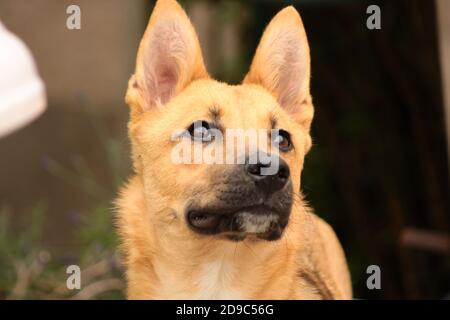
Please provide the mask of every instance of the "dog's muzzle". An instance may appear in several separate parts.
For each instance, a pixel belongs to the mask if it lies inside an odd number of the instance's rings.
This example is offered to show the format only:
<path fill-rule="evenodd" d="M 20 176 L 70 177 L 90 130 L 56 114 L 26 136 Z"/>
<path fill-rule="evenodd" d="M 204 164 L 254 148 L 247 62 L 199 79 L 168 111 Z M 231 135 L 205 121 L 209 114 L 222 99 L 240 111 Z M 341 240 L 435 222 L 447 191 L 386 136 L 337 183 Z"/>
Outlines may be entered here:
<path fill-rule="evenodd" d="M 245 208 L 232 213 L 226 213 L 208 212 L 192 210 L 188 212 L 187 219 L 190 226 L 196 233 L 207 235 L 222 235 L 231 240 L 236 241 L 242 240 L 251 235 L 257 236 L 258 238 L 270 241 L 279 239 L 288 223 L 289 213 L 281 214 L 274 210 L 264 206 L 255 206 L 250 208 Z"/>
<path fill-rule="evenodd" d="M 292 185 L 290 179 L 289 168 L 285 162 L 280 159 L 279 169 L 272 175 L 262 175 L 262 169 L 267 166 L 259 163 L 250 165 L 237 165 L 226 182 L 226 189 L 222 186 L 217 192 L 216 201 L 205 206 L 199 206 L 192 203 L 186 208 L 186 219 L 189 226 L 196 233 L 207 235 L 221 235 L 231 240 L 238 241 L 252 235 L 262 239 L 271 241 L 279 239 L 288 223 L 293 200 Z"/>

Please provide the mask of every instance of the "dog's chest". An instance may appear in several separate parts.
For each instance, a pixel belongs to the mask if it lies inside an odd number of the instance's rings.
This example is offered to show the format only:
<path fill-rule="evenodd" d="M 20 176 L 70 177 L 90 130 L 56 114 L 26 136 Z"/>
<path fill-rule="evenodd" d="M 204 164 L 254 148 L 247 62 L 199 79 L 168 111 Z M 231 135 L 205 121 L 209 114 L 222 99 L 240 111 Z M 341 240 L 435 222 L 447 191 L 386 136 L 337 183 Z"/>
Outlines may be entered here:
<path fill-rule="evenodd" d="M 177 280 L 174 279 L 173 274 L 168 273 L 167 270 L 162 269 L 160 274 L 165 280 L 160 288 L 157 289 L 156 299 L 172 299 L 229 300 L 239 300 L 246 299 L 246 297 L 239 288 L 235 286 L 236 282 L 236 272 L 234 264 L 226 259 L 220 259 L 214 261 L 206 262 L 199 266 L 198 271 L 193 271 L 191 275 L 186 271 L 182 277 L 176 276 Z"/>
<path fill-rule="evenodd" d="M 207 299 L 230 300 L 235 300 L 246 299 L 238 289 L 233 286 L 233 279 L 235 279 L 235 269 L 232 263 L 229 261 L 223 259 L 211 262 L 204 265 L 196 281 L 198 286 L 197 299 Z"/>

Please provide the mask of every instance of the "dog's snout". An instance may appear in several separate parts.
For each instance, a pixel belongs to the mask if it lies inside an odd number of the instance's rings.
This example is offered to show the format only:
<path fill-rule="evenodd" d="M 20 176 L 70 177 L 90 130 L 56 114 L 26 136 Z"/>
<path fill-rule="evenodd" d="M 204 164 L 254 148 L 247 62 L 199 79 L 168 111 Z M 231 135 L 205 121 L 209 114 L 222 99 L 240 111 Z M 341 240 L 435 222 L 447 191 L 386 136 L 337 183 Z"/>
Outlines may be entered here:
<path fill-rule="evenodd" d="M 273 169 L 273 174 L 266 174 L 270 171 L 266 169 L 271 167 L 272 164 L 270 162 L 266 163 L 258 162 L 254 164 L 246 164 L 245 169 L 246 173 L 250 176 L 255 183 L 257 187 L 266 194 L 269 195 L 273 193 L 282 189 L 286 185 L 288 181 L 290 176 L 290 172 L 289 167 L 285 161 L 280 158 L 278 160 L 278 168 Z"/>
<path fill-rule="evenodd" d="M 256 161 L 251 158 L 242 164 L 231 167 L 226 167 L 226 175 L 222 173 L 220 183 L 214 185 L 212 200 L 203 205 L 203 197 L 191 202 L 185 207 L 185 215 L 188 225 L 194 232 L 205 235 L 223 234 L 228 240 L 239 241 L 250 235 L 269 241 L 279 239 L 288 223 L 293 201 L 293 193 L 289 167 L 287 163 L 278 157 L 272 157 L 270 162 L 264 155 Z"/>

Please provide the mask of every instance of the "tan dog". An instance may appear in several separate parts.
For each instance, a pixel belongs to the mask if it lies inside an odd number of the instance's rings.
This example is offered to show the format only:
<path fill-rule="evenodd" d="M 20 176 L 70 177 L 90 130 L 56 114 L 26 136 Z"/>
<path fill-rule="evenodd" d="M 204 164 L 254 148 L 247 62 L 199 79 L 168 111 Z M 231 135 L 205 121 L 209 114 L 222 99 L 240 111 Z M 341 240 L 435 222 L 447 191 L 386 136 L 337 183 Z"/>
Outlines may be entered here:
<path fill-rule="evenodd" d="M 311 146 L 310 127 L 313 116 L 313 107 L 309 89 L 310 63 L 308 42 L 300 16 L 292 6 L 278 13 L 264 33 L 250 70 L 242 85 L 232 86 L 211 79 L 205 68 L 197 36 L 183 9 L 173 0 L 158 0 L 139 49 L 135 74 L 130 81 L 126 99 L 131 108 L 129 132 L 132 143 L 134 175 L 123 189 L 118 200 L 118 226 L 122 240 L 128 283 L 128 298 L 136 299 L 351 299 L 352 293 L 348 269 L 342 249 L 332 229 L 323 221 L 313 214 L 302 199 L 300 181 L 305 156 Z M 174 148 L 180 140 L 186 143 L 199 136 L 202 140 L 213 127 L 221 131 L 229 129 L 278 129 L 280 134 L 269 139 L 278 143 L 279 170 L 273 175 L 261 175 L 264 163 L 224 164 L 175 164 L 172 157 Z M 185 128 L 191 134 L 176 141 L 172 139 L 174 131 Z M 217 142 L 201 140 L 200 149 L 205 150 Z"/>

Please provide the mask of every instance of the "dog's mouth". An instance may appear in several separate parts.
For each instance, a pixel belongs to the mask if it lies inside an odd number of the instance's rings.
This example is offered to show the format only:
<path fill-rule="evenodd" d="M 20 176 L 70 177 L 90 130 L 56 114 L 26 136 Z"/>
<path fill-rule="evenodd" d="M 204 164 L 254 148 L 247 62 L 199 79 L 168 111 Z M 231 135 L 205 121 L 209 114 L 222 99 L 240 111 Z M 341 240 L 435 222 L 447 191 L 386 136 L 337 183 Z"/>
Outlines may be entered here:
<path fill-rule="evenodd" d="M 265 205 L 258 205 L 241 208 L 231 211 L 216 209 L 217 210 L 197 209 L 189 209 L 186 214 L 187 223 L 194 232 L 205 235 L 217 235 L 233 241 L 241 241 L 248 237 L 255 237 L 269 241 L 277 240 L 281 237 L 284 230 L 288 223 L 289 216 L 289 212 L 281 212 Z"/>

